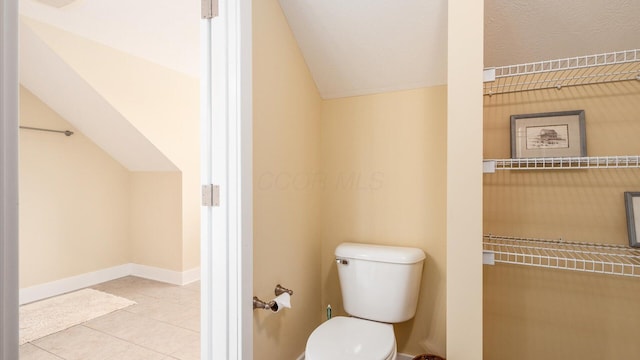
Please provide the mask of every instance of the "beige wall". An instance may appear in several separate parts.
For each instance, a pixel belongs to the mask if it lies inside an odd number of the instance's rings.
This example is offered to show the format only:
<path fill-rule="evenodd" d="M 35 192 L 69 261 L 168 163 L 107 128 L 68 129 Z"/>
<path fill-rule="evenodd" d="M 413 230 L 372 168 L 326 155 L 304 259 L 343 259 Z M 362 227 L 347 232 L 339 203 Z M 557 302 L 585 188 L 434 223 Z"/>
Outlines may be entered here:
<path fill-rule="evenodd" d="M 446 127 L 446 87 L 429 88 L 324 101 L 322 111 L 322 253 L 322 305 L 331 304 L 335 314 L 344 314 L 335 264 L 334 249 L 340 242 L 350 241 L 422 248 L 427 254 L 416 317 L 409 321 L 395 325 L 399 351 L 412 354 L 424 353 L 421 344 L 427 344 L 431 352 L 444 352 L 445 345 L 446 233 L 445 223 L 446 193 Z"/>
<path fill-rule="evenodd" d="M 181 176 L 180 172 L 131 172 L 130 199 L 131 206 L 130 217 L 131 229 L 130 234 L 132 263 L 141 264 L 176 271 L 182 271 L 182 262 L 174 254 L 182 252 L 180 240 L 182 232 L 180 219 L 182 211 Z"/>
<path fill-rule="evenodd" d="M 321 101 L 313 81 L 281 10 L 277 0 L 253 1 L 253 57 L 254 169 L 254 294 L 267 301 L 272 298 L 275 285 L 279 283 L 294 290 L 291 309 L 274 314 L 264 311 L 254 311 L 254 356 L 255 360 L 294 359 L 303 352 L 307 337 L 318 324 L 323 309 L 320 300 L 319 228 L 320 216 L 320 187 L 315 184 L 315 177 L 319 172 L 320 111 Z"/>
<path fill-rule="evenodd" d="M 640 313 L 637 303 L 640 292 L 640 281 L 613 276 L 587 274 L 512 266 L 499 265 L 484 268 L 485 358 L 494 360 L 555 358 L 570 359 L 632 359 L 640 353 L 640 344 L 634 338 Z M 601 243 L 628 244 L 623 191 L 640 191 L 640 170 L 636 169 L 616 170 L 533 171 L 524 172 L 506 171 L 484 175 L 484 232 L 505 235 L 550 238 Z M 510 158 L 509 115 L 517 114 L 584 109 L 586 120 L 587 154 L 591 156 L 618 155 L 637 155 L 639 151 L 640 123 L 637 116 L 637 105 L 640 101 L 640 82 L 623 82 L 611 84 L 536 91 L 484 97 L 484 158 Z"/>
<path fill-rule="evenodd" d="M 129 224 L 129 195 L 130 177 L 129 172 L 79 132 L 69 137 L 60 134 L 27 130 L 20 130 L 20 288 L 26 287 L 123 264 L 130 262 Z M 73 128 L 26 89 L 20 88 L 20 125 L 64 130 Z"/>
<path fill-rule="evenodd" d="M 20 130 L 20 287 L 23 288 L 132 262 L 174 271 L 182 271 L 182 259 L 176 255 L 182 253 L 182 221 L 181 173 L 177 172 L 130 172 L 109 156 L 26 89 L 21 88 L 21 125 L 55 129 L 71 129 L 76 133 L 69 137 L 60 134 Z"/>
<path fill-rule="evenodd" d="M 458 308 L 466 315 L 456 314 L 456 355 L 460 358 L 479 358 L 481 354 L 482 307 L 480 247 L 482 198 L 481 177 L 481 93 L 465 89 L 480 89 L 482 48 L 481 31 L 478 36 L 478 54 L 468 61 L 460 60 L 457 66 L 479 68 L 478 77 L 461 78 L 453 94 L 457 104 L 468 103 L 469 96 L 477 96 L 477 104 L 457 113 L 458 119 L 452 127 L 447 121 L 447 87 L 440 87 L 324 101 L 320 102 L 311 79 L 276 0 L 254 2 L 254 240 L 254 290 L 256 295 L 268 298 L 274 284 L 279 281 L 295 284 L 294 309 L 274 316 L 261 311 L 254 314 L 254 349 L 257 359 L 293 358 L 302 353 L 307 337 L 324 318 L 326 304 L 331 303 L 335 314 L 343 314 L 333 251 L 341 241 L 355 241 L 420 247 L 428 254 L 416 318 L 395 326 L 400 352 L 416 354 L 428 351 L 444 355 L 447 351 L 446 242 L 456 247 L 457 280 L 455 287 Z M 447 198 L 448 182 L 471 188 L 452 195 L 450 205 Z M 457 147 L 454 152 L 457 160 L 447 165 L 447 135 Z M 463 31 L 465 21 L 461 20 L 459 42 L 470 41 Z M 451 220 L 446 217 L 448 206 L 453 209 Z M 473 156 L 465 158 L 470 143 Z M 447 226 L 457 230 L 447 235 Z M 295 306 L 304 306 L 302 314 Z M 314 285 L 319 279 L 321 288 Z"/>
<path fill-rule="evenodd" d="M 178 167 L 182 175 L 181 188 L 175 188 L 182 197 L 182 213 L 178 219 L 181 223 L 182 234 L 173 240 L 176 251 L 171 254 L 175 259 L 170 261 L 182 264 L 178 270 L 189 270 L 199 266 L 200 208 L 200 185 L 199 80 L 70 33 L 29 19 L 23 19 L 53 50 L 169 159 Z M 166 260 L 154 259 L 150 262 L 161 262 Z"/>

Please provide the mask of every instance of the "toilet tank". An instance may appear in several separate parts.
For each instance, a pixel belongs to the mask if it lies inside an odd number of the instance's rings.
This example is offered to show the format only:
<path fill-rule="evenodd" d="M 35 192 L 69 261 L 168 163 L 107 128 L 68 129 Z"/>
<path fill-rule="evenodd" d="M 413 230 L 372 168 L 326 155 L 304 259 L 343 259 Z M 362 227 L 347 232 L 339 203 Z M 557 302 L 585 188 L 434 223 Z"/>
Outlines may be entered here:
<path fill-rule="evenodd" d="M 335 252 L 344 308 L 347 313 L 355 317 L 389 323 L 397 323 L 411 319 L 415 315 L 425 254 L 421 249 L 405 247 L 386 246 L 354 243 L 343 243 L 336 248 Z"/>

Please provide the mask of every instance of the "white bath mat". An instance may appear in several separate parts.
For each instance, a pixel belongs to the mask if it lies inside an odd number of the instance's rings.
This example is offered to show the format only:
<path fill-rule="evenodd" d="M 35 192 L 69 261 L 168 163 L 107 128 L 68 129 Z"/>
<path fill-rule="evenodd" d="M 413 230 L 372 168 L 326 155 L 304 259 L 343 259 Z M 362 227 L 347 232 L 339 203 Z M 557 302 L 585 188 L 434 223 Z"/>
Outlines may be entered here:
<path fill-rule="evenodd" d="M 127 299 L 103 292 L 91 289 L 84 289 L 77 291 L 22 306 L 19 311 L 20 333 L 20 345 L 32 341 L 118 310 L 137 303 Z"/>

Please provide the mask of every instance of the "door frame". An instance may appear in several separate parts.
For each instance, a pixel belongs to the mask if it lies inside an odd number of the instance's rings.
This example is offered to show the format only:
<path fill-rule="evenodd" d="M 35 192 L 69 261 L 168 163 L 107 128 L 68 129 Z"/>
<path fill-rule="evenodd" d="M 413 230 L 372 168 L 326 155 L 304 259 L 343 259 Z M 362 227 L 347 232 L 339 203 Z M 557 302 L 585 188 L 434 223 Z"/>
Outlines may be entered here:
<path fill-rule="evenodd" d="M 253 315 L 252 300 L 253 284 L 252 199 L 253 195 L 252 156 L 252 22 L 251 0 L 219 0 L 219 15 L 211 20 L 203 20 L 201 34 L 202 62 L 201 73 L 202 185 L 211 184 L 220 186 L 219 206 L 202 208 L 201 268 L 202 314 L 202 359 L 253 360 Z"/>
<path fill-rule="evenodd" d="M 0 325 L 0 360 L 14 360 L 19 357 L 18 336 L 18 223 L 18 54 L 18 0 L 0 0 L 1 13 L 0 42 Z"/>

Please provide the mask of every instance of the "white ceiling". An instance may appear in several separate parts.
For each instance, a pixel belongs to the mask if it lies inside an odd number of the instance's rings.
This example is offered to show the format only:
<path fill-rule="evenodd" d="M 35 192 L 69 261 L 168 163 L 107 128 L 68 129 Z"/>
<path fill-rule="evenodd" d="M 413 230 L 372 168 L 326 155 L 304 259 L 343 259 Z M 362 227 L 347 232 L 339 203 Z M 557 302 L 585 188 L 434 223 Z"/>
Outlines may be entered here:
<path fill-rule="evenodd" d="M 281 5 L 322 97 L 331 98 L 446 84 L 446 56 L 447 0 L 404 0 L 400 1 L 378 0 L 280 0 Z"/>
<path fill-rule="evenodd" d="M 91 40 L 132 56 L 157 64 L 190 77 L 198 78 L 199 72 L 200 0 L 20 0 L 20 16 L 40 23 L 47 24 L 83 38 Z M 177 167 L 124 117 L 121 113 L 66 63 L 56 52 L 52 50 L 21 20 L 20 39 L 20 82 L 24 86 L 129 170 L 136 171 L 177 171 Z"/>
<path fill-rule="evenodd" d="M 447 48 L 447 0 L 404 0 L 400 1 L 378 0 L 279 0 L 322 96 L 328 98 L 444 84 L 446 80 Z M 485 0 L 485 66 L 490 67 L 640 48 L 640 0 Z"/>
<path fill-rule="evenodd" d="M 485 0 L 485 66 L 499 66 L 625 50 L 640 49 L 640 0 Z"/>
<path fill-rule="evenodd" d="M 200 15 L 200 0 L 77 0 L 66 6 L 58 8 L 36 0 L 20 0 L 20 14 L 38 21 L 61 29 L 166 67 L 193 77 L 199 77 Z"/>
<path fill-rule="evenodd" d="M 21 84 L 34 94 L 57 113 L 128 169 L 134 171 L 175 171 L 179 169 L 124 117 L 51 49 L 21 20 L 20 25 L 20 72 L 19 76 Z M 26 126 L 30 119 L 21 119 Z"/>
<path fill-rule="evenodd" d="M 339 97 L 444 84 L 446 80 L 447 48 L 447 0 L 279 0 L 323 98 Z M 494 66 L 630 49 L 640 48 L 640 0 L 485 0 L 485 66 Z M 21 14 L 189 75 L 199 76 L 199 18 L 200 0 L 78 0 L 61 8 L 52 7 L 35 0 L 20 0 Z"/>

